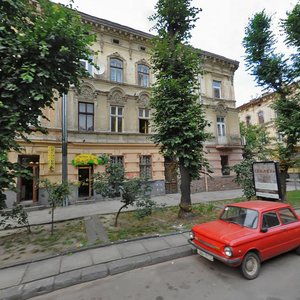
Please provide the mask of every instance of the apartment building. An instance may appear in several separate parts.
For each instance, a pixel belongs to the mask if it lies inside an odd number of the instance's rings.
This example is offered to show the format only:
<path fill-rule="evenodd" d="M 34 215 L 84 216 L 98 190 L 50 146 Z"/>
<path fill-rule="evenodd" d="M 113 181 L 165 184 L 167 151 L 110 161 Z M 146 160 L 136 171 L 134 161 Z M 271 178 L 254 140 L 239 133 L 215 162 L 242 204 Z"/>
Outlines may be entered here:
<path fill-rule="evenodd" d="M 151 35 L 113 22 L 81 13 L 84 22 L 91 24 L 97 39 L 92 48 L 95 54 L 92 58 L 99 69 L 94 68 L 86 61 L 81 62 L 92 77 L 82 79 L 81 91 L 72 88 L 66 96 L 67 112 L 67 139 L 68 181 L 79 183 L 74 189 L 70 202 L 99 197 L 93 190 L 93 175 L 105 169 L 99 162 L 99 156 L 108 155 L 111 161 L 123 163 L 127 177 L 142 176 L 150 179 L 153 195 L 177 192 L 179 188 L 176 163 L 165 160 L 151 140 L 151 111 L 148 106 L 151 93 L 151 86 L 155 79 L 150 63 Z M 205 177 L 198 181 L 193 182 L 192 191 L 216 190 L 234 187 L 233 177 L 228 168 L 241 160 L 242 149 L 239 130 L 238 112 L 235 107 L 234 82 L 234 73 L 238 67 L 238 62 L 203 50 L 202 57 L 206 74 L 198 77 L 201 83 L 201 91 L 198 101 L 205 106 L 206 116 L 212 125 L 206 129 L 214 136 L 206 145 L 207 156 L 214 172 L 211 178 Z M 31 143 L 20 142 L 25 150 L 21 153 L 10 152 L 10 160 L 21 163 L 32 171 L 33 179 L 17 178 L 18 193 L 7 191 L 9 207 L 14 201 L 43 204 L 47 202 L 47 194 L 37 186 L 40 179 L 47 179 L 56 182 L 62 181 L 62 98 L 53 104 L 53 109 L 46 109 L 44 113 L 48 120 L 41 120 L 43 126 L 47 127 L 48 135 L 36 134 L 30 136 Z"/>

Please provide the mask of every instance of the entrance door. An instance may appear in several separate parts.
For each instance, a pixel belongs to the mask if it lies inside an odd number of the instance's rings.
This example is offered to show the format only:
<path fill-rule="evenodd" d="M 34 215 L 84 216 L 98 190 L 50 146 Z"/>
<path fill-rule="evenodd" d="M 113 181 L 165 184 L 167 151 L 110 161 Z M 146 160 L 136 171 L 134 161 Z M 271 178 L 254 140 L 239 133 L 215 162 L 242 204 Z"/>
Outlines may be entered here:
<path fill-rule="evenodd" d="M 25 177 L 20 177 L 19 180 L 18 185 L 19 189 L 18 198 L 19 201 L 30 201 L 37 202 L 38 200 L 38 191 L 39 169 L 39 156 L 34 155 L 30 156 L 31 155 L 25 156 L 19 156 L 19 160 L 20 164 L 28 170 L 30 175 L 29 175 Z"/>
<path fill-rule="evenodd" d="M 165 158 L 165 191 L 167 194 L 176 193 L 178 192 L 177 179 L 177 164 L 175 161 Z"/>
<path fill-rule="evenodd" d="M 91 197 L 93 193 L 93 183 L 92 179 L 93 171 L 93 167 L 89 166 L 87 167 L 79 167 L 78 172 L 79 181 L 80 183 L 78 191 L 78 196 L 81 197 Z"/>

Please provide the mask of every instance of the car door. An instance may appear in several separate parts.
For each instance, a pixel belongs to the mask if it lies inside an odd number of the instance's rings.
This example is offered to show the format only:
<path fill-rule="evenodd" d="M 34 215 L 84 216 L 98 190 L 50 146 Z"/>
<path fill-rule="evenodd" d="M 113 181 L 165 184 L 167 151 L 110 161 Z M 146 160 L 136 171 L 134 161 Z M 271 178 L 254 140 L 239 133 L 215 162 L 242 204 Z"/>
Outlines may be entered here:
<path fill-rule="evenodd" d="M 296 216 L 294 214 L 291 209 L 287 208 L 283 208 L 278 211 L 279 215 L 282 225 L 285 237 L 284 244 L 286 251 L 292 250 L 300 245 L 300 222 Z"/>
<path fill-rule="evenodd" d="M 276 210 L 272 210 L 263 213 L 261 219 L 261 228 L 259 244 L 259 248 L 261 255 L 263 261 L 267 259 L 285 252 L 286 235 L 283 227 L 281 223 Z"/>

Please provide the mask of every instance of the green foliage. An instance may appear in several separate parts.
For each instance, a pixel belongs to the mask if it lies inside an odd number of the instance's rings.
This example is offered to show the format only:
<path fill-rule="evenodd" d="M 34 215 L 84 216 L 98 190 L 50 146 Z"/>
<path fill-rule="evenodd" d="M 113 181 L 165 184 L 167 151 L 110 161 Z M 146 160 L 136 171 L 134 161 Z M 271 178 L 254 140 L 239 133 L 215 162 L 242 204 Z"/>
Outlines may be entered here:
<path fill-rule="evenodd" d="M 157 206 L 155 201 L 151 200 L 151 188 L 149 184 L 144 179 L 138 178 L 126 178 L 123 165 L 118 163 L 107 163 L 106 168 L 104 173 L 95 175 L 94 184 L 94 190 L 99 194 L 105 197 L 109 197 L 113 198 L 116 197 L 121 196 L 121 203 L 123 203 L 116 216 L 115 221 L 115 226 L 117 226 L 118 218 L 121 210 L 130 206 L 136 206 L 137 210 L 136 214 L 140 218 L 150 215 L 155 207 Z"/>
<path fill-rule="evenodd" d="M 181 182 L 182 200 L 188 207 L 190 204 L 190 183 L 192 179 L 199 178 L 201 170 L 207 167 L 208 163 L 204 156 L 203 149 L 204 141 L 210 136 L 205 132 L 205 128 L 208 124 L 205 117 L 202 105 L 198 104 L 199 84 L 198 77 L 202 72 L 202 67 L 200 57 L 200 51 L 195 49 L 188 45 L 188 41 L 191 36 L 190 30 L 194 28 L 198 13 L 200 9 L 191 6 L 191 0 L 180 0 L 176 1 L 166 0 L 158 0 L 156 7 L 156 13 L 149 19 L 156 22 L 154 28 L 158 34 L 153 40 L 153 46 L 151 58 L 152 64 L 156 77 L 156 81 L 153 86 L 150 104 L 154 111 L 152 117 L 154 132 L 152 138 L 155 144 L 159 146 L 161 151 L 164 156 L 174 158 L 179 164 L 182 181 Z"/>
<path fill-rule="evenodd" d="M 26 0 L 13 1 L 9 0 L 2 0 L 0 4 L 0 59 L 1 63 L 0 82 L 0 155 L 0 179 L 0 207 L 3 207 L 5 198 L 4 193 L 5 189 L 11 189 L 15 182 L 15 176 L 19 175 L 20 168 L 15 164 L 10 164 L 7 159 L 6 153 L 11 150 L 21 150 L 17 140 L 21 138 L 28 141 L 28 135 L 33 132 L 40 131 L 45 133 L 45 129 L 41 127 L 39 116 L 43 116 L 43 109 L 51 106 L 54 100 L 53 91 L 57 91 L 59 95 L 67 92 L 71 84 L 79 88 L 80 78 L 88 76 L 79 59 L 88 59 L 91 53 L 89 47 L 96 38 L 86 33 L 90 31 L 81 21 L 76 11 L 70 9 L 46 0 L 40 0 L 33 2 Z"/>
<path fill-rule="evenodd" d="M 261 160 L 267 160 L 271 158 L 272 152 L 268 147 L 270 139 L 264 127 L 261 126 L 251 125 L 246 126 L 244 123 L 240 123 L 240 130 L 241 134 L 245 139 L 245 143 L 243 156 L 243 160 L 238 164 L 232 167 L 236 174 L 235 182 L 239 184 L 242 187 L 244 196 L 249 200 L 255 195 L 255 191 L 254 187 L 252 166 L 254 161 Z"/>
<path fill-rule="evenodd" d="M 51 182 L 47 179 L 43 180 L 41 180 L 40 185 L 41 188 L 45 188 L 48 194 L 48 202 L 50 206 L 51 210 L 50 209 L 52 223 L 51 221 L 51 233 L 53 236 L 54 222 L 54 213 L 55 209 L 59 206 L 62 206 L 65 199 L 70 195 L 71 191 L 71 185 L 67 182 L 57 183 L 53 183 Z"/>
<path fill-rule="evenodd" d="M 276 39 L 271 27 L 272 17 L 268 16 L 264 11 L 257 13 L 250 19 L 248 25 L 245 30 L 245 35 L 243 42 L 246 54 L 246 64 L 248 68 L 255 77 L 258 85 L 277 94 L 277 98 L 272 108 L 277 112 L 276 124 L 277 130 L 284 136 L 284 143 L 279 146 L 277 152 L 279 156 L 280 168 L 282 175 L 282 181 L 283 193 L 285 196 L 286 188 L 285 180 L 287 176 L 288 168 L 292 166 L 294 162 L 295 145 L 299 142 L 300 137 L 299 133 L 300 121 L 299 110 L 300 112 L 300 93 L 299 88 L 300 66 L 300 57 L 299 53 L 300 47 L 300 28 L 299 24 L 300 14 L 300 4 L 298 3 L 291 12 L 287 12 L 287 18 L 281 21 L 281 26 L 285 35 L 285 41 L 287 46 L 292 46 L 295 52 L 288 57 L 281 53 L 275 54 L 276 44 Z"/>

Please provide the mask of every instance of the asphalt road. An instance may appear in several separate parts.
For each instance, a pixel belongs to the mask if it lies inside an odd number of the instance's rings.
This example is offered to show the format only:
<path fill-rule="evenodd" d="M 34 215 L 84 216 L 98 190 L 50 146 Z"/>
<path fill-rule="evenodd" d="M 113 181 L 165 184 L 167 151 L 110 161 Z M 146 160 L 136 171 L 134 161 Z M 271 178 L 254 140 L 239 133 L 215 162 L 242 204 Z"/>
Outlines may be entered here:
<path fill-rule="evenodd" d="M 161 300 L 172 300 L 176 299 L 193 300 L 197 299 L 202 300 L 214 300 L 218 299 L 227 300 L 300 300 L 300 257 L 292 252 L 268 261 L 262 264 L 261 274 L 257 279 L 249 281 L 243 278 L 238 269 L 234 269 L 226 266 L 219 262 L 211 262 L 198 256 L 192 256 L 144 268 L 139 269 L 87 283 L 74 286 L 32 299 L 37 300 L 55 300 L 59 299 L 68 300 Z"/>

